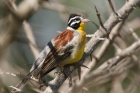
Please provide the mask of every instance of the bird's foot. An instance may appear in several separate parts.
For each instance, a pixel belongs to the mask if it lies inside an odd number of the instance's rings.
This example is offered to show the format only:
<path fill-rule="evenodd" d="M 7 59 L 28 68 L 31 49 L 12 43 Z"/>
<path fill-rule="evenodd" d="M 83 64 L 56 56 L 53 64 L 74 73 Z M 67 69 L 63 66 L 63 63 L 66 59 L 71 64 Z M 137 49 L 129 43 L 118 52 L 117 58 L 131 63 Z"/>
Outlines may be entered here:
<path fill-rule="evenodd" d="M 55 72 L 54 74 L 58 74 L 59 75 L 63 72 L 63 68 L 62 67 L 58 67 L 60 68 L 60 71 Z"/>
<path fill-rule="evenodd" d="M 61 71 L 56 71 L 55 73 L 54 71 L 54 76 L 55 74 L 59 75 L 63 72 Z"/>
<path fill-rule="evenodd" d="M 69 82 L 69 87 L 73 86 L 72 85 L 72 78 L 71 73 L 68 78 Z"/>
<path fill-rule="evenodd" d="M 40 89 L 44 86 L 48 86 L 47 82 L 43 79 L 39 79 L 39 85 L 40 83 L 39 89 L 42 90 Z"/>

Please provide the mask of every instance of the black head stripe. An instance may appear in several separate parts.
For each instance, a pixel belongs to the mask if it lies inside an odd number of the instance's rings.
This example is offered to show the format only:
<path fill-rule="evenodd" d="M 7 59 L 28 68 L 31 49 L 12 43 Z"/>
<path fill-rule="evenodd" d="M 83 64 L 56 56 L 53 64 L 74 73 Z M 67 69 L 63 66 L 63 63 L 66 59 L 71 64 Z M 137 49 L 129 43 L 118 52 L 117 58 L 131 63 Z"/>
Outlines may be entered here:
<path fill-rule="evenodd" d="M 71 20 L 69 19 L 73 18 L 77 16 L 80 17 L 82 15 L 76 14 L 71 14 L 68 20 Z"/>
<path fill-rule="evenodd" d="M 80 19 L 81 15 L 77 14 L 71 14 L 68 20 L 68 26 L 74 29 L 78 29 L 78 26 L 79 28 L 81 21 L 81 17 Z"/>

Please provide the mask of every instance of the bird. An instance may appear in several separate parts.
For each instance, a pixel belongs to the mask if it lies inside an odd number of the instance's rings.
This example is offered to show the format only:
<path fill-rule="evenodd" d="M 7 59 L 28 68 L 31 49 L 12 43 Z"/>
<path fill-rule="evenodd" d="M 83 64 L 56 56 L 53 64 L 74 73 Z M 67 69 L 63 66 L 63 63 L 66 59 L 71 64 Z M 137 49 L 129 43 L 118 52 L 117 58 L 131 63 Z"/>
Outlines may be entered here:
<path fill-rule="evenodd" d="M 85 18 L 85 17 L 81 15 L 76 13 L 71 13 L 68 19 L 67 26 L 66 30 L 65 30 L 60 33 L 49 42 L 48 43 L 44 49 L 41 52 L 38 57 L 34 62 L 28 74 L 26 75 L 30 77 L 33 76 L 38 79 L 40 79 L 44 77 L 47 74 L 57 67 L 61 68 L 62 67 L 66 65 L 72 64 L 78 62 L 82 57 L 83 56 L 86 43 L 86 33 L 85 29 L 86 23 L 90 21 L 90 20 Z M 25 85 L 27 83 L 28 79 L 25 78 L 21 80 L 15 87 L 19 89 L 22 89 Z M 11 92 L 11 93 L 15 93 L 16 90 L 14 88 Z"/>

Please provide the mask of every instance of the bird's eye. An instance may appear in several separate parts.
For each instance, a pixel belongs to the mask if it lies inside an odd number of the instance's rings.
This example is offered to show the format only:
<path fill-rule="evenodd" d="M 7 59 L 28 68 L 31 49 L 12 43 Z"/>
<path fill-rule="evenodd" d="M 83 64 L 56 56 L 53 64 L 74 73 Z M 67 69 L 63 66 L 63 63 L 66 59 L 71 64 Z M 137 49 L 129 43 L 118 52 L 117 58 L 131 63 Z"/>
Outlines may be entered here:
<path fill-rule="evenodd" d="M 74 19 L 77 21 L 79 21 L 79 18 Z"/>

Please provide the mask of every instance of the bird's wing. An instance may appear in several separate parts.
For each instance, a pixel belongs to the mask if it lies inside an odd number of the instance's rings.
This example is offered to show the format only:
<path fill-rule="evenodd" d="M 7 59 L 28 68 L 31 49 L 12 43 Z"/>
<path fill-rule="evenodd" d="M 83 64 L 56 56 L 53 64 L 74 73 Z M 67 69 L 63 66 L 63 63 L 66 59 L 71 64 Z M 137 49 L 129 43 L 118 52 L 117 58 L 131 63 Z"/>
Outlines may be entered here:
<path fill-rule="evenodd" d="M 46 74 L 53 70 L 59 63 L 60 62 L 64 60 L 71 54 L 73 47 L 73 45 L 69 42 L 71 42 L 74 36 L 74 32 L 69 30 L 65 30 L 67 31 L 64 31 L 57 36 L 51 41 L 48 44 L 42 51 L 39 56 L 33 64 L 32 68 L 30 70 L 29 74 L 26 76 L 30 76 L 35 73 L 34 72 L 34 71 L 39 68 L 41 68 L 41 70 L 39 72 L 40 77 L 42 77 Z M 28 79 L 24 79 L 20 81 L 16 86 L 17 88 L 22 89 L 25 85 L 27 83 Z M 15 93 L 16 91 L 14 88 L 11 92 L 11 93 Z"/>
<path fill-rule="evenodd" d="M 74 32 L 70 30 L 65 30 L 67 31 L 64 31 L 54 38 L 53 40 L 48 43 L 48 47 L 49 46 L 51 50 L 46 57 L 42 65 L 41 69 L 39 73 L 39 77 L 43 77 L 44 75 L 48 73 L 56 67 L 57 65 L 68 57 L 69 57 L 70 53 L 71 54 L 74 47 L 74 46 L 71 42 L 74 37 Z"/>

